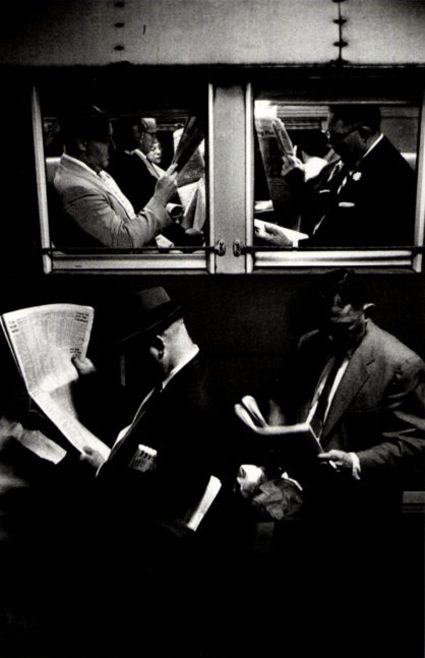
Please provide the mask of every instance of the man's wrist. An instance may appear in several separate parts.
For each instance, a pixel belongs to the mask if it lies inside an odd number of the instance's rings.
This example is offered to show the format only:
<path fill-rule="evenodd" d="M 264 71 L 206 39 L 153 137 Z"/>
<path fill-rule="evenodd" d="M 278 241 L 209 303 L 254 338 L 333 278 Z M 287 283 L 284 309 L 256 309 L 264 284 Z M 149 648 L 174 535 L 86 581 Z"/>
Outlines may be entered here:
<path fill-rule="evenodd" d="M 359 480 L 361 479 L 361 467 L 359 458 L 357 454 L 353 452 L 349 452 L 348 454 L 350 455 L 352 464 L 352 475 L 354 479 Z"/>

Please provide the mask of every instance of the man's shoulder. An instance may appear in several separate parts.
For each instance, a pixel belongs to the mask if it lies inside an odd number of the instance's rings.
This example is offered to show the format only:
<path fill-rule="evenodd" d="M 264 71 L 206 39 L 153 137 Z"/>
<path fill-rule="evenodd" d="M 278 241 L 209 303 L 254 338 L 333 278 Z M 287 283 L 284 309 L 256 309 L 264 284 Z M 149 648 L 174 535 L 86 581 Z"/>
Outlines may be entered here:
<path fill-rule="evenodd" d="M 55 176 L 55 183 L 59 180 L 71 180 L 75 178 L 84 180 L 85 181 L 95 181 L 96 172 L 91 172 L 88 167 L 85 167 L 82 163 L 80 166 L 77 160 L 72 160 L 62 154 Z"/>
<path fill-rule="evenodd" d="M 401 173 L 405 176 L 413 180 L 414 176 L 413 172 L 405 159 L 391 141 L 384 135 L 379 142 L 364 159 L 363 164 L 360 168 L 367 172 L 369 169 L 374 170 L 379 164 L 379 170 L 389 171 L 399 175 Z"/>
<path fill-rule="evenodd" d="M 218 407 L 214 374 L 202 356 L 199 353 L 181 369 L 166 388 L 167 398 L 172 405 L 176 404 L 182 409 L 191 409 L 194 413 L 197 412 L 209 414 L 210 410 Z"/>
<path fill-rule="evenodd" d="M 375 354 L 381 356 L 394 362 L 405 363 L 414 363 L 421 367 L 425 367 L 425 363 L 419 355 L 394 335 L 377 325 L 373 321 L 369 320 L 367 334 L 367 341 L 364 342 L 365 346 L 372 346 Z"/>
<path fill-rule="evenodd" d="M 98 191 L 102 189 L 102 187 L 96 179 L 96 173 L 92 173 L 88 170 L 75 164 L 70 161 L 61 159 L 54 180 L 54 186 L 59 193 L 65 193 L 74 190 L 91 191 L 95 190 Z"/>

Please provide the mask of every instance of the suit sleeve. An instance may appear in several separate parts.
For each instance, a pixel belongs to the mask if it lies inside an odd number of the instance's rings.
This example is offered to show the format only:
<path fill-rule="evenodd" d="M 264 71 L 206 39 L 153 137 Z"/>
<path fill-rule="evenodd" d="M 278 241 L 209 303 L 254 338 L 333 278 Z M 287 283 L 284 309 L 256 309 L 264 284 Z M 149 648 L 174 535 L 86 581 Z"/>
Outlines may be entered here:
<path fill-rule="evenodd" d="M 399 471 L 408 473 L 414 470 L 423 469 L 425 454 L 425 364 L 418 359 L 410 359 L 398 366 L 388 387 L 382 422 L 382 441 L 373 447 L 357 453 L 360 460 L 362 476 L 366 477 L 374 472 L 385 468 L 389 472 Z"/>
<path fill-rule="evenodd" d="M 68 191 L 64 199 L 64 208 L 67 213 L 77 223 L 80 228 L 93 237 L 106 247 L 113 248 L 138 248 L 147 244 L 166 227 L 172 223 L 166 209 L 153 197 L 142 210 L 132 218 L 123 217 L 119 215 L 101 194 L 83 187 L 78 187 Z"/>

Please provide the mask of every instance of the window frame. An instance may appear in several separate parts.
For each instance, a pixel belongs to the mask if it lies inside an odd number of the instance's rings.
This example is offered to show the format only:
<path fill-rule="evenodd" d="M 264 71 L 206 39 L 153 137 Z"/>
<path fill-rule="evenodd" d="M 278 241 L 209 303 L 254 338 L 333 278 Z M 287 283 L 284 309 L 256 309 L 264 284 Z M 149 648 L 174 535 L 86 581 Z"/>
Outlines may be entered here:
<path fill-rule="evenodd" d="M 374 248 L 361 248 L 353 249 L 345 247 L 334 249 L 323 247 L 312 249 L 284 247 L 264 247 L 254 245 L 253 229 L 254 221 L 254 109 L 255 96 L 254 91 L 255 83 L 251 79 L 245 87 L 245 99 L 247 130 L 246 158 L 247 166 L 247 181 L 246 233 L 247 241 L 244 250 L 247 257 L 247 272 L 276 271 L 292 269 L 343 267 L 367 268 L 371 269 L 392 268 L 417 272 L 422 272 L 425 234 L 425 103 L 425 88 L 423 82 L 421 100 L 419 104 L 416 181 L 416 202 L 414 232 L 414 244 L 410 247 L 401 247 L 396 249 Z M 320 99 L 290 99 L 290 103 L 308 104 L 308 102 L 322 104 L 327 102 L 320 97 Z M 405 102 L 402 98 L 388 98 L 388 103 Z M 272 75 L 272 87 L 274 79 Z M 325 76 L 321 80 L 327 80 Z"/>
<path fill-rule="evenodd" d="M 367 67 L 353 67 L 347 71 L 332 71 L 319 67 L 259 67 L 255 68 L 209 69 L 197 70 L 207 90 L 207 209 L 209 225 L 207 247 L 188 253 L 145 248 L 127 253 L 104 250 L 102 254 L 86 253 L 65 253 L 51 249 L 49 228 L 42 120 L 37 81 L 33 81 L 31 104 L 38 204 L 40 247 L 43 270 L 46 274 L 67 272 L 108 273 L 144 273 L 239 274 L 284 273 L 342 266 L 385 271 L 422 272 L 425 235 L 425 83 L 422 69 L 414 71 L 408 67 L 382 67 L 378 70 Z M 415 229 L 413 248 L 388 249 L 382 248 L 352 249 L 348 248 L 330 249 L 326 248 L 304 249 L 254 246 L 254 101 L 259 88 L 265 94 L 277 89 L 280 99 L 298 85 L 305 95 L 296 101 L 293 95 L 288 96 L 291 103 L 326 104 L 326 96 L 321 89 L 335 91 L 338 87 L 334 81 L 355 79 L 357 86 L 365 85 L 365 97 L 373 97 L 374 81 L 379 80 L 377 101 L 398 102 L 414 105 L 419 108 Z M 179 80 L 191 79 L 191 66 L 179 72 Z M 383 96 L 381 88 L 393 90 L 393 95 Z M 47 80 L 54 79 L 53 73 L 47 72 Z"/>
<path fill-rule="evenodd" d="M 34 84 L 31 91 L 31 112 L 39 224 L 40 245 L 43 273 L 48 274 L 78 271 L 91 272 L 139 272 L 147 273 L 183 271 L 209 273 L 214 271 L 216 254 L 220 255 L 222 248 L 214 245 L 213 194 L 210 183 L 213 164 L 213 135 L 212 131 L 213 115 L 213 86 L 207 81 L 207 122 L 208 126 L 206 138 L 207 201 L 208 233 L 205 246 L 198 249 L 190 248 L 164 248 L 146 247 L 138 249 L 118 250 L 99 247 L 99 253 L 86 249 L 70 250 L 65 253 L 59 249 L 52 247 L 50 232 L 45 161 L 44 142 L 41 106 L 38 85 Z"/>

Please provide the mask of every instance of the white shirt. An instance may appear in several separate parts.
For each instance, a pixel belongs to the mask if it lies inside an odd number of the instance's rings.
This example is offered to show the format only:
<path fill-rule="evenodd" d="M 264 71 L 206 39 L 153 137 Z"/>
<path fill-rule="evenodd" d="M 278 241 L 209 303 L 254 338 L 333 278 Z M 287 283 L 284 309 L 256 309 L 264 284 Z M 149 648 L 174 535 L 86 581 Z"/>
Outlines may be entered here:
<path fill-rule="evenodd" d="M 312 418 L 316 410 L 319 398 L 332 368 L 335 362 L 335 357 L 331 357 L 324 367 L 314 394 L 307 418 L 309 422 Z M 333 384 L 329 393 L 323 420 L 325 422 L 329 412 L 332 403 L 339 386 L 345 373 L 349 363 L 349 358 L 347 355 L 343 360 L 335 376 Z M 348 452 L 352 460 L 352 474 L 353 478 L 359 480 L 361 471 L 360 462 L 359 458 L 355 452 Z"/>
<path fill-rule="evenodd" d="M 326 381 L 335 362 L 335 357 L 331 357 L 324 367 L 319 379 L 312 401 L 308 415 L 307 420 L 310 421 L 314 414 L 321 394 L 325 385 Z M 326 421 L 331 405 L 341 381 L 349 364 L 349 359 L 347 355 L 342 362 L 337 372 L 332 386 L 328 396 L 327 404 L 324 415 L 323 421 Z"/>

